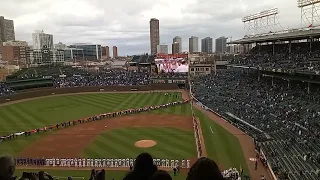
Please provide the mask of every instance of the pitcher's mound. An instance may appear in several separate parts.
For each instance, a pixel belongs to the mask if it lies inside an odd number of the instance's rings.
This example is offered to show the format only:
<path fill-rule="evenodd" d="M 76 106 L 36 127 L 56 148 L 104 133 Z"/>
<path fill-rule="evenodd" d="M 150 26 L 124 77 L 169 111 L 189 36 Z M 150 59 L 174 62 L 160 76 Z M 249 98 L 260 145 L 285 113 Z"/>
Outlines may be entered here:
<path fill-rule="evenodd" d="M 135 144 L 136 147 L 143 148 L 147 148 L 155 146 L 157 143 L 155 141 L 151 140 L 139 140 L 141 141 L 137 141 Z"/>

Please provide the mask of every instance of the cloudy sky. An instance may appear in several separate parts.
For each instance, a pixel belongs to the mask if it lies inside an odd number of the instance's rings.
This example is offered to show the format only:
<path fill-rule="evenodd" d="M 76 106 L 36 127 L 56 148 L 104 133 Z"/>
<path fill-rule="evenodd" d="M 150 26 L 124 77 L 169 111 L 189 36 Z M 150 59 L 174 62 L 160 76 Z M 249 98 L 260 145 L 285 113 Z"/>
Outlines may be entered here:
<path fill-rule="evenodd" d="M 295 0 L 183 0 L 72 0 L 0 0 L 0 15 L 5 16 L 5 18 L 14 20 L 16 36 L 16 40 L 25 40 L 32 44 L 32 33 L 37 29 L 41 30 L 54 35 L 54 43 L 62 42 L 68 45 L 74 43 L 96 43 L 111 46 L 116 45 L 120 55 L 140 54 L 150 52 L 149 33 L 149 20 L 154 17 L 160 19 L 160 42 L 164 44 L 171 44 L 174 36 L 182 36 L 183 50 L 188 50 L 188 37 L 197 35 L 200 39 L 208 36 L 214 38 L 221 36 L 231 37 L 235 39 L 243 37 L 245 33 L 243 24 L 240 19 L 247 15 L 252 14 L 275 7 L 279 8 L 280 12 L 278 16 L 280 22 L 283 28 L 296 27 L 300 26 L 300 11 Z"/>

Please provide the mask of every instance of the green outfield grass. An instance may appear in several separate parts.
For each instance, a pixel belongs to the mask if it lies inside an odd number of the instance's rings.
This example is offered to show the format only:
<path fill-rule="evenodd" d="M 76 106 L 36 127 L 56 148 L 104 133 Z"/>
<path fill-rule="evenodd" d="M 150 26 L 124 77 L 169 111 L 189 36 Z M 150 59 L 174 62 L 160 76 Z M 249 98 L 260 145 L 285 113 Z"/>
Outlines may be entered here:
<path fill-rule="evenodd" d="M 164 93 L 158 93 L 152 94 L 148 93 L 124 94 L 104 93 L 106 94 L 89 94 L 67 95 L 41 98 L 4 106 L 0 106 L 0 135 L 44 126 L 85 117 L 100 113 L 110 112 L 125 109 L 161 104 L 176 101 L 181 99 L 181 94 L 178 92 L 179 98 L 172 96 L 165 96 Z M 124 157 L 137 156 L 140 151 L 134 147 L 133 143 L 140 138 L 149 139 L 154 138 L 162 145 L 151 148 L 153 156 L 161 158 L 165 154 L 172 154 L 168 158 L 172 157 L 178 159 L 187 157 L 194 152 L 193 158 L 196 154 L 194 139 L 191 132 L 187 132 L 173 128 L 123 128 L 105 132 L 95 139 L 93 143 L 83 153 L 84 156 L 99 157 L 113 156 L 114 157 L 127 155 Z M 246 174 L 248 171 L 239 142 L 234 136 L 196 109 L 195 114 L 199 117 L 206 145 L 208 156 L 221 164 L 224 168 L 234 167 L 238 168 L 242 166 Z M 49 133 L 49 132 L 29 137 L 20 137 L 19 139 L 6 142 L 0 144 L 0 154 L 7 154 L 16 155 L 27 145 Z M 171 107 L 148 112 L 144 113 L 170 114 L 183 115 L 191 115 L 190 105 L 187 104 L 179 106 Z M 88 174 L 83 171 L 57 171 L 52 174 L 59 176 L 66 176 L 71 174 L 74 176 L 85 176 L 81 173 Z M 115 148 L 105 147 L 106 144 L 110 144 L 110 138 L 117 138 Z M 132 144 L 129 151 L 124 148 L 128 144 Z M 123 172 L 109 172 L 123 176 Z M 215 132 L 219 132 L 218 135 L 212 135 L 211 129 Z"/>
<path fill-rule="evenodd" d="M 179 96 L 178 98 L 171 96 L 165 96 L 164 93 L 129 93 L 125 94 L 119 93 L 103 93 L 96 94 L 89 94 L 67 95 L 48 97 L 22 102 L 0 107 L 0 135 L 5 135 L 10 133 L 32 129 L 63 122 L 69 120 L 73 120 L 90 116 L 101 113 L 111 112 L 121 110 L 132 108 L 138 108 L 146 106 L 157 105 L 175 101 L 181 100 L 181 93 L 170 93 Z M 186 113 L 186 107 L 184 112 L 180 111 L 181 113 Z M 169 109 L 164 112 L 170 112 L 170 109 Z"/>
<path fill-rule="evenodd" d="M 208 157 L 209 157 L 222 164 L 223 168 L 236 167 L 239 171 L 240 167 L 244 169 L 244 174 L 247 174 L 249 172 L 246 163 L 245 159 L 242 152 L 241 146 L 237 138 L 230 133 L 221 126 L 213 121 L 198 110 L 194 108 L 195 114 L 200 120 L 203 135 L 207 151 Z M 212 134 L 211 130 L 216 133 Z"/>
<path fill-rule="evenodd" d="M 90 178 L 90 173 L 92 173 L 88 170 L 46 170 L 46 172 L 47 172 L 53 176 L 59 178 L 59 180 L 66 180 L 68 176 L 72 176 L 74 179 L 72 180 L 83 180 L 82 178 L 84 178 L 84 180 L 87 180 Z M 106 180 L 112 180 L 113 178 L 116 180 L 122 180 L 128 172 L 126 171 L 107 171 L 107 173 Z M 187 175 L 185 174 L 180 173 L 176 176 L 173 175 L 173 172 L 169 172 L 173 180 L 185 180 Z M 33 171 L 27 170 L 17 169 L 15 175 L 19 177 L 22 175 L 22 172 L 35 172 Z"/>
<path fill-rule="evenodd" d="M 152 127 L 146 128 L 124 128 L 111 130 L 104 133 L 97 137 L 91 145 L 87 147 L 84 153 L 84 157 L 111 158 L 116 158 L 135 157 L 139 154 L 143 152 L 149 152 L 154 158 L 183 159 L 192 158 L 196 157 L 196 151 L 195 140 L 194 135 L 192 131 L 187 131 L 176 128 Z M 134 146 L 134 142 L 144 139 L 148 139 L 156 141 L 158 144 L 150 148 L 139 148 Z"/>

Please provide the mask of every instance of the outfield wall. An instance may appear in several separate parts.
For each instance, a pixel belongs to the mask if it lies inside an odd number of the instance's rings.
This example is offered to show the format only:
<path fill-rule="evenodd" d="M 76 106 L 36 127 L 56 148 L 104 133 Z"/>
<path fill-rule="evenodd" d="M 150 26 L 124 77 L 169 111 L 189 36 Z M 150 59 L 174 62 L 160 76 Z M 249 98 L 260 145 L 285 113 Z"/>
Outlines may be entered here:
<path fill-rule="evenodd" d="M 140 91 L 161 90 L 175 90 L 179 89 L 178 84 L 150 84 L 152 85 L 136 86 L 110 86 L 88 87 L 80 87 L 60 88 L 56 88 L 50 87 L 52 88 L 44 87 L 46 88 L 29 89 L 25 91 L 21 91 L 13 95 L 4 97 L 0 97 L 0 104 L 5 103 L 9 101 L 15 101 L 24 99 L 28 98 L 32 98 L 51 95 L 54 94 L 67 94 L 71 93 L 88 92 L 104 92 L 125 91 Z"/>

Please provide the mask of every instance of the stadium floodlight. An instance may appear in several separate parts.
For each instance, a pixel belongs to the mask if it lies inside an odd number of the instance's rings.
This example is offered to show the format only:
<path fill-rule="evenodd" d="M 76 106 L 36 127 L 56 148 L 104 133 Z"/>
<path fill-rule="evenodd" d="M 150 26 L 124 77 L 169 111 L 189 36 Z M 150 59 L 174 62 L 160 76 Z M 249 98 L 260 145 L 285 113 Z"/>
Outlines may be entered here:
<path fill-rule="evenodd" d="M 278 20 L 277 15 L 280 13 L 278 8 L 273 8 L 271 9 L 265 10 L 258 13 L 249 15 L 244 17 L 241 19 L 244 24 L 244 27 L 247 32 L 246 36 L 250 36 L 254 35 L 254 36 L 263 34 L 267 34 L 283 30 Z"/>
<path fill-rule="evenodd" d="M 301 28 L 307 28 L 305 27 L 312 28 L 320 25 L 320 17 L 318 11 L 320 11 L 320 0 L 297 0 L 298 6 L 301 10 Z"/>
<path fill-rule="evenodd" d="M 278 8 L 273 8 L 273 9 L 262 11 L 258 13 L 246 16 L 243 19 L 242 17 L 242 22 L 246 22 L 262 18 L 275 15 L 279 14 L 279 12 Z"/>
<path fill-rule="evenodd" d="M 300 8 L 308 6 L 315 4 L 320 3 L 320 0 L 298 0 L 298 7 Z"/>

